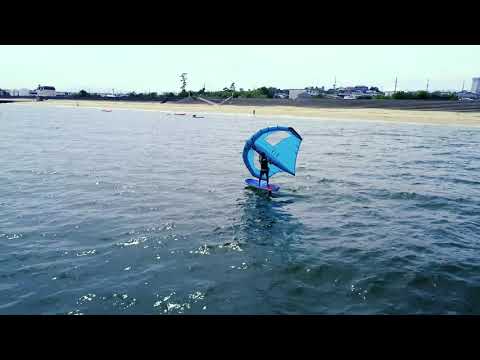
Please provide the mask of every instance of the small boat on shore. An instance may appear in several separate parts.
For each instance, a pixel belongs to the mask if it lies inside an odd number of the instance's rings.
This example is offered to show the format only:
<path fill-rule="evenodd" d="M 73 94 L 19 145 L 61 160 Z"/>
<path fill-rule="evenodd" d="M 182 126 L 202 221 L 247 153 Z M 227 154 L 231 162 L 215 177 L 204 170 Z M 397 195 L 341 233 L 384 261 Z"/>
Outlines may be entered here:
<path fill-rule="evenodd" d="M 202 116 L 198 116 L 195 114 L 194 113 L 192 117 L 195 118 L 205 118 Z"/>
<path fill-rule="evenodd" d="M 112 112 L 112 110 L 110 109 L 103 109 L 100 111 L 105 112 Z"/>
<path fill-rule="evenodd" d="M 183 116 L 187 114 L 185 113 L 174 113 L 174 115 L 176 115 Z"/>

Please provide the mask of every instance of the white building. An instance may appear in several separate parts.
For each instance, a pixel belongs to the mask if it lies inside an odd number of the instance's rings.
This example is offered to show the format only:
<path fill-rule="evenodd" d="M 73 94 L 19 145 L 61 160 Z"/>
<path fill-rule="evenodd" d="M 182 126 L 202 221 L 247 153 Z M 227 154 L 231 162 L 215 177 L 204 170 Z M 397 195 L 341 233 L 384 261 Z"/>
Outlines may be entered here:
<path fill-rule="evenodd" d="M 471 92 L 478 94 L 480 94 L 480 77 L 477 77 L 472 79 L 472 87 Z"/>
<path fill-rule="evenodd" d="M 305 89 L 289 89 L 289 99 L 295 100 L 299 97 L 302 97 L 309 96 L 309 95 Z"/>
<path fill-rule="evenodd" d="M 32 96 L 31 91 L 29 89 L 23 88 L 18 90 L 18 96 L 26 97 L 28 96 Z"/>
<path fill-rule="evenodd" d="M 311 96 L 316 96 L 320 95 L 320 90 L 313 89 L 310 89 L 306 90 L 307 94 Z"/>
<path fill-rule="evenodd" d="M 51 86 L 41 86 L 40 84 L 36 90 L 36 92 L 38 97 L 54 97 L 56 96 L 56 92 L 55 87 Z"/>

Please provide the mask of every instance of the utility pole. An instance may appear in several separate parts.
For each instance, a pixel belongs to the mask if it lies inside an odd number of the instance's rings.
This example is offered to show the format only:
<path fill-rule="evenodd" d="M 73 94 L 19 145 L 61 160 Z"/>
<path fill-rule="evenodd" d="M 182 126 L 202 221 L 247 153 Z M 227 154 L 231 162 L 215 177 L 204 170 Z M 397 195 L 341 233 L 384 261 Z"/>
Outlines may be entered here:
<path fill-rule="evenodd" d="M 429 79 L 427 79 L 426 91 L 428 94 L 429 84 Z"/>
<path fill-rule="evenodd" d="M 333 87 L 335 91 L 336 89 L 336 75 L 334 78 L 334 84 Z"/>
<path fill-rule="evenodd" d="M 395 80 L 394 93 L 396 93 L 397 85 L 397 81 L 398 79 L 397 76 Z"/>
<path fill-rule="evenodd" d="M 463 80 L 462 89 L 462 93 L 464 90 L 465 80 Z"/>

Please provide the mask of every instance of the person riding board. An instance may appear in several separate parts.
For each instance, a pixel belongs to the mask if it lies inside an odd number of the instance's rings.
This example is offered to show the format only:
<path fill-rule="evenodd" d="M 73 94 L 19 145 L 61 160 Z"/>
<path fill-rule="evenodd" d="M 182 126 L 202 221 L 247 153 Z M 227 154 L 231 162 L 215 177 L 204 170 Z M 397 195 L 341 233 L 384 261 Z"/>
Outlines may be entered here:
<path fill-rule="evenodd" d="M 262 175 L 265 174 L 267 185 L 268 188 L 269 184 L 269 165 L 268 167 L 269 162 L 264 153 L 259 153 L 260 157 L 260 164 L 261 166 L 259 180 L 259 186 L 261 186 L 261 183 Z"/>

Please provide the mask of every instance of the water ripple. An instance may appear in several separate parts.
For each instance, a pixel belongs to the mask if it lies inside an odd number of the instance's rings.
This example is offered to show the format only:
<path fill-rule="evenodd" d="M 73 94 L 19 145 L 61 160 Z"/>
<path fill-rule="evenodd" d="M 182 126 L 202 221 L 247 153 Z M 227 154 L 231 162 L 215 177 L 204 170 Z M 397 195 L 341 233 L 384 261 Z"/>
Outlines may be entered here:
<path fill-rule="evenodd" d="M 209 115 L 199 121 L 157 112 L 119 111 L 107 115 L 96 110 L 31 106 L 2 106 L 2 116 L 12 121 L 0 121 L 2 166 L 0 178 L 0 314 L 323 314 L 480 314 L 480 220 L 480 182 L 475 175 L 480 168 L 480 131 L 471 128 L 283 118 L 304 137 L 297 163 L 297 176 L 277 175 L 270 180 L 280 185 L 280 192 L 271 196 L 244 187 L 243 179 L 249 176 L 240 157 L 246 138 L 260 128 L 278 124 L 277 118 Z"/>

